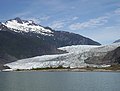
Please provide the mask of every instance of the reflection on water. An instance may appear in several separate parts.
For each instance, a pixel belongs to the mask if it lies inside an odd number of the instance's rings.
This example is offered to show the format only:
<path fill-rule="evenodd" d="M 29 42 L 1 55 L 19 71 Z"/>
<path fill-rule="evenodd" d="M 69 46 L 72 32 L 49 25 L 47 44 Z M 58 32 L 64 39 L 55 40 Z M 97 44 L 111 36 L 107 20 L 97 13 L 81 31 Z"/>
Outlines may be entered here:
<path fill-rule="evenodd" d="M 120 91 L 120 73 L 108 72 L 0 72 L 0 91 Z"/>

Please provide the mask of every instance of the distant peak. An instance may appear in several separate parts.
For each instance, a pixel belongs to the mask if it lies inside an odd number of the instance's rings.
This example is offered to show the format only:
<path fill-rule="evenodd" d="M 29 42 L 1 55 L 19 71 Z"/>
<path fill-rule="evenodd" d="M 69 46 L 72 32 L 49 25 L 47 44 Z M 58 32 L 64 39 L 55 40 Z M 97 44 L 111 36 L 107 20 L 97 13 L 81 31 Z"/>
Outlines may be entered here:
<path fill-rule="evenodd" d="M 47 29 L 42 26 L 38 24 L 34 23 L 34 21 L 30 20 L 23 20 L 18 17 L 17 17 L 13 19 L 11 19 L 9 20 L 4 23 L 2 23 L 2 24 L 11 30 L 17 32 L 23 32 L 30 33 L 28 32 L 36 33 L 44 35 L 53 36 L 52 32 L 53 33 L 50 29 Z"/>
<path fill-rule="evenodd" d="M 18 17 L 17 17 L 12 20 L 15 20 L 19 23 L 23 23 L 21 19 Z"/>
<path fill-rule="evenodd" d="M 22 20 L 18 17 L 17 17 L 15 18 L 13 19 L 15 20 Z"/>
<path fill-rule="evenodd" d="M 19 23 L 23 24 L 23 21 L 18 17 L 16 17 L 16 18 L 8 20 L 4 23 L 6 23 L 10 21 L 10 22 L 14 20 L 18 22 Z"/>
<path fill-rule="evenodd" d="M 27 20 L 29 21 L 25 20 L 23 20 L 27 23 L 29 24 L 27 25 L 33 25 L 38 26 L 38 24 L 37 24 L 32 20 Z"/>
<path fill-rule="evenodd" d="M 5 21 L 7 22 L 4 23 L 16 21 L 17 23 L 24 24 L 26 23 L 27 25 L 40 26 L 37 24 L 32 20 L 25 20 L 18 17 L 16 17 L 16 18 Z"/>

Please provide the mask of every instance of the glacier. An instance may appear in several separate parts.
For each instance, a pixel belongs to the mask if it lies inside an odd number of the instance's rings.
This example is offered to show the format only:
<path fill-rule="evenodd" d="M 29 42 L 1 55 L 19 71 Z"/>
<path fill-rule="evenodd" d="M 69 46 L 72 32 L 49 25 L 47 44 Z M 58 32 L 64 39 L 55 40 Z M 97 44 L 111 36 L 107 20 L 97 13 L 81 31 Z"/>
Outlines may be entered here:
<path fill-rule="evenodd" d="M 84 62 L 88 57 L 104 55 L 109 51 L 111 51 L 115 49 L 120 46 L 120 43 L 114 43 L 114 44 L 98 46 L 88 45 L 76 45 L 68 46 L 59 48 L 57 49 L 63 50 L 68 52 L 63 54 L 47 55 L 40 56 L 29 58 L 23 59 L 10 63 L 4 65 L 7 66 L 11 68 L 12 70 L 21 69 L 26 69 L 39 68 L 54 67 L 52 68 L 61 66 L 63 67 L 78 68 L 89 66 L 92 67 L 107 67 L 111 65 L 106 65 L 104 64 L 102 65 L 88 64 Z"/>

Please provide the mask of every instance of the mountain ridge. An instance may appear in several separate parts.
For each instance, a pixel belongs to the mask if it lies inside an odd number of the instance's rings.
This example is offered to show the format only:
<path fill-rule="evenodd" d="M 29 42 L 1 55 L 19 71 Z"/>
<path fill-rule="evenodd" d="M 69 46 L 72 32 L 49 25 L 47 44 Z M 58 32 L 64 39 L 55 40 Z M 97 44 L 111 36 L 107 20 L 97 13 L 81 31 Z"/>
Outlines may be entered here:
<path fill-rule="evenodd" d="M 117 40 L 112 43 L 116 43 L 120 42 L 120 39 Z"/>
<path fill-rule="evenodd" d="M 81 35 L 64 31 L 56 31 L 52 29 L 49 27 L 44 27 L 40 25 L 33 22 L 34 21 L 23 20 L 17 17 L 18 18 L 11 19 L 7 21 L 4 23 L 1 22 L 0 25 L 0 52 L 1 54 L 5 53 L 11 56 L 10 58 L 13 57 L 17 59 L 22 59 L 37 56 L 45 55 L 50 54 L 54 54 L 65 53 L 65 51 L 62 51 L 56 48 L 60 47 L 74 45 L 100 45 L 100 43 L 99 43 Z M 3 60 L 7 60 L 4 62 L 8 62 L 8 59 L 4 58 L 1 59 Z"/>

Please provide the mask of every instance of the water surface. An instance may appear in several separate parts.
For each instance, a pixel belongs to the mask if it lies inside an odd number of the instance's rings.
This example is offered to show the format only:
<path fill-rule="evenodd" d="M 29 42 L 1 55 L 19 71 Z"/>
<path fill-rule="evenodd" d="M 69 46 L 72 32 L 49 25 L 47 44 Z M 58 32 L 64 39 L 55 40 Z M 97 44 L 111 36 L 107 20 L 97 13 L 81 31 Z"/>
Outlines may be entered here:
<path fill-rule="evenodd" d="M 0 91 L 120 91 L 120 73 L 114 72 L 0 72 Z"/>

